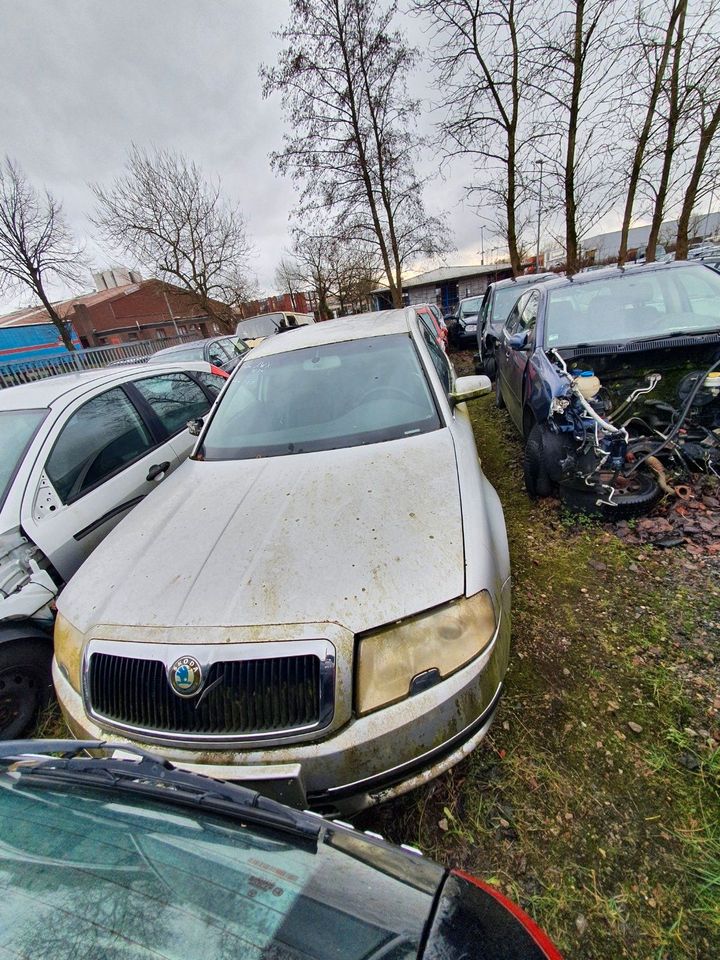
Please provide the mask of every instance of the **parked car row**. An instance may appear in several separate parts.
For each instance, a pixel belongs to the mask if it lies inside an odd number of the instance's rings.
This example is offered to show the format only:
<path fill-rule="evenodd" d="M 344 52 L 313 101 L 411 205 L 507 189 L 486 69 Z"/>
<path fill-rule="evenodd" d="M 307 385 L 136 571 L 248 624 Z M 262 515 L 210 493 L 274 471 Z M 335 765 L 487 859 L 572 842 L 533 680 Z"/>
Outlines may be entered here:
<path fill-rule="evenodd" d="M 35 394 L 4 391 L 5 409 L 21 414 L 14 434 L 17 467 L 6 478 L 19 543 L 7 562 L 26 576 L 5 584 L 9 597 L 26 601 L 20 648 L 7 636 L 0 652 L 22 649 L 11 669 L 0 672 L 5 737 L 25 731 L 48 691 L 39 661 L 21 651 L 48 649 L 47 631 L 57 602 L 52 680 L 74 741 L 14 741 L 0 744 L 3 843 L 14 851 L 3 867 L 11 953 L 27 942 L 48 953 L 67 941 L 90 956 L 124 951 L 130 930 L 137 955 L 212 957 L 237 947 L 244 956 L 293 958 L 485 958 L 489 960 L 561 960 L 553 944 L 523 911 L 490 885 L 308 811 L 352 813 L 424 783 L 468 754 L 487 732 L 499 703 L 510 650 L 510 568 L 504 519 L 497 495 L 481 471 L 465 401 L 491 391 L 487 376 L 455 377 L 435 311 L 421 308 L 344 318 L 274 336 L 241 355 L 232 376 L 199 361 L 65 377 L 34 385 Z M 42 909 L 14 892 L 43 883 Z M 64 519 L 52 547 L 45 533 L 61 515 Z M 60 911 L 73 936 L 49 922 Z"/>

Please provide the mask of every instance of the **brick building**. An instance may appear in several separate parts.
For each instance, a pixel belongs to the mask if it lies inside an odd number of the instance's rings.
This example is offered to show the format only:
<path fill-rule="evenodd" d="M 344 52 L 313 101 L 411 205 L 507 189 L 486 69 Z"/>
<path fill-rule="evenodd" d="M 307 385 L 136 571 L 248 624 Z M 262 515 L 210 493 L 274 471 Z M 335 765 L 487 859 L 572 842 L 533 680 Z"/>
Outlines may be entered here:
<path fill-rule="evenodd" d="M 74 297 L 54 305 L 59 315 L 71 325 L 82 345 L 87 347 L 143 340 L 159 340 L 181 336 L 205 337 L 230 331 L 203 311 L 178 287 L 156 280 L 137 280 Z M 35 307 L 17 311 L 2 318 L 0 325 L 7 327 L 46 323 L 50 319 L 44 307 Z M 230 310 L 224 303 L 212 301 L 219 314 L 230 316 Z"/>
<path fill-rule="evenodd" d="M 277 312 L 300 313 L 312 314 L 315 308 L 314 298 L 311 294 L 303 292 L 294 292 L 292 296 L 288 293 L 246 302 L 237 307 L 233 308 L 233 314 L 239 319 L 257 316 L 257 315 Z"/>

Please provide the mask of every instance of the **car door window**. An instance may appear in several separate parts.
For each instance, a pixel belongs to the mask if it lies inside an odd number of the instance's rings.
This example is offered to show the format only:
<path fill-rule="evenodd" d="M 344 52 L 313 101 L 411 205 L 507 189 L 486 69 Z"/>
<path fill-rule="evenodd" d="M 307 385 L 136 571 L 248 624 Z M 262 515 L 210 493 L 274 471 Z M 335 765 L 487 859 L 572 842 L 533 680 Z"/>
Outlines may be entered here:
<path fill-rule="evenodd" d="M 193 371 L 192 376 L 194 380 L 199 381 L 206 390 L 209 391 L 214 400 L 217 396 L 225 383 L 227 378 L 216 373 L 200 371 Z"/>
<path fill-rule="evenodd" d="M 134 381 L 133 385 L 147 402 L 171 436 L 185 427 L 188 420 L 203 416 L 211 406 L 200 386 L 183 373 L 173 373 Z"/>
<path fill-rule="evenodd" d="M 449 393 L 451 377 L 449 365 L 444 352 L 439 346 L 437 342 L 437 337 L 434 331 L 430 331 L 424 321 L 420 326 L 424 339 L 428 347 L 433 364 L 446 391 Z"/>
<path fill-rule="evenodd" d="M 437 335 L 434 324 L 430 316 L 426 312 L 422 311 L 417 311 L 418 317 L 423 327 L 433 335 L 435 338 Z"/>
<path fill-rule="evenodd" d="M 527 296 L 520 312 L 518 332 L 527 332 L 531 335 L 533 334 L 537 319 L 539 299 L 539 295 L 536 291 Z"/>
<path fill-rule="evenodd" d="M 122 389 L 114 388 L 91 399 L 72 415 L 58 436 L 46 464 L 46 472 L 64 504 L 72 502 L 140 457 L 156 444 L 135 408 Z"/>
<path fill-rule="evenodd" d="M 518 300 L 513 308 L 510 312 L 506 321 L 504 329 L 509 337 L 522 329 L 521 324 L 521 318 L 522 312 L 528 295 L 524 295 Z"/>
<path fill-rule="evenodd" d="M 220 343 L 216 342 L 209 347 L 208 354 L 208 358 L 210 363 L 220 367 L 224 366 L 229 361 L 230 356 L 225 349 Z"/>

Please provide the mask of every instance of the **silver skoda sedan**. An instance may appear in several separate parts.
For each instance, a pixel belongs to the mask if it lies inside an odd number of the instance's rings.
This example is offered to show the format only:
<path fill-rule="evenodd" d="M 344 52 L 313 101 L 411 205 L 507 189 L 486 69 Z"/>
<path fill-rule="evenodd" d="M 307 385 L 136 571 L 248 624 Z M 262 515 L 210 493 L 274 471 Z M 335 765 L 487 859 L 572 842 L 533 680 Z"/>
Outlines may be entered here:
<path fill-rule="evenodd" d="M 182 767 L 245 783 L 293 804 L 348 813 L 404 792 L 448 768 L 472 750 L 489 728 L 501 694 L 510 642 L 510 570 L 504 518 L 497 495 L 481 471 L 465 401 L 490 391 L 487 377 L 457 378 L 423 319 L 409 308 L 340 319 L 288 332 L 259 345 L 237 368 L 203 424 L 192 456 L 115 530 L 86 562 L 59 599 L 53 674 L 59 700 L 72 732 L 80 737 L 144 743 Z"/>

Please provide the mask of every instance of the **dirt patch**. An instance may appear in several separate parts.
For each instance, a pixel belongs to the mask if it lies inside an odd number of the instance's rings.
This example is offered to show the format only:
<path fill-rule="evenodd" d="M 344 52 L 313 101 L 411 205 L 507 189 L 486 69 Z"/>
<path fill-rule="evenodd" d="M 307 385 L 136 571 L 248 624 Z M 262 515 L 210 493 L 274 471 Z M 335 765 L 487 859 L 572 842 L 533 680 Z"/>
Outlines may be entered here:
<path fill-rule="evenodd" d="M 435 858 L 485 877 L 519 901 L 549 932 L 568 957 L 646 960 L 717 960 L 720 937 L 720 566 L 717 555 L 694 556 L 686 547 L 663 551 L 618 537 L 611 525 L 563 514 L 556 501 L 531 503 L 522 489 L 521 448 L 508 417 L 487 398 L 470 405 L 483 466 L 503 500 L 513 557 L 513 647 L 506 694 L 490 736 L 466 761 L 425 788 L 366 815 L 362 823 L 398 841 L 414 842 Z"/>

